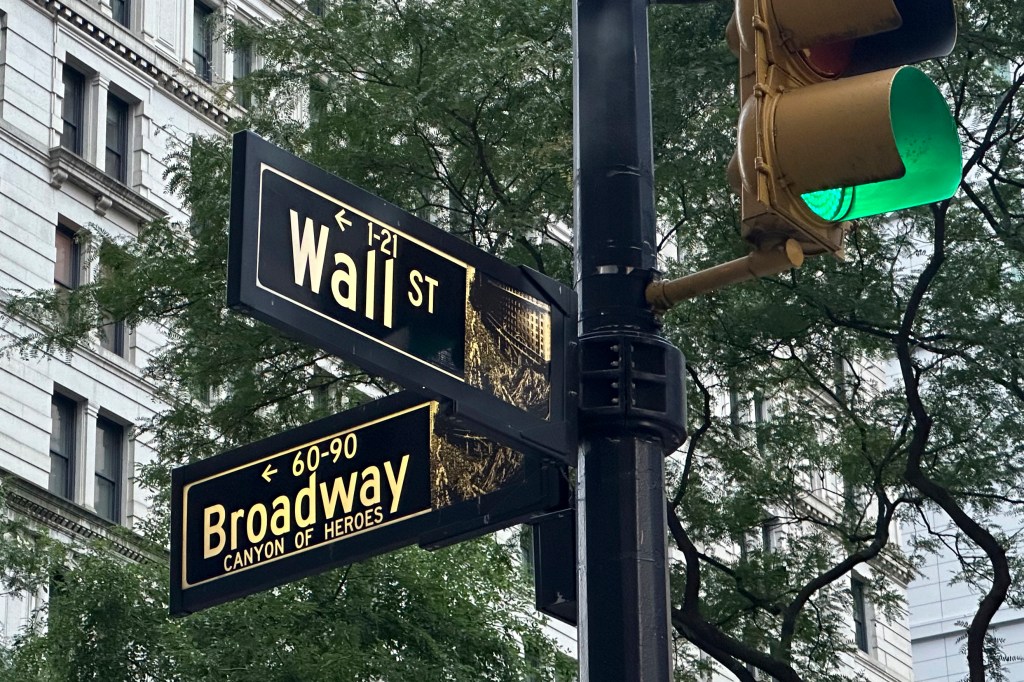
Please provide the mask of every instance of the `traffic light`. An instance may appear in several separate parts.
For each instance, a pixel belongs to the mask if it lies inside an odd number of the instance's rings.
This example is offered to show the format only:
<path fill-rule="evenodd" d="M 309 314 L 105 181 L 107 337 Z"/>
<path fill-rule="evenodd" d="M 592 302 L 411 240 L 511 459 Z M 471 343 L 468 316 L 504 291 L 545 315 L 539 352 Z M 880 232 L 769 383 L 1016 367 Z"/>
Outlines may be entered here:
<path fill-rule="evenodd" d="M 952 0 L 737 0 L 728 32 L 730 45 L 740 59 L 740 113 L 737 148 L 730 167 L 730 179 L 741 196 L 743 236 L 760 248 L 769 248 L 789 238 L 798 239 L 806 253 L 840 252 L 849 220 L 946 199 L 957 190 L 962 170 L 961 149 L 953 117 L 941 92 L 922 71 L 905 65 L 948 54 L 956 41 L 956 19 Z"/>

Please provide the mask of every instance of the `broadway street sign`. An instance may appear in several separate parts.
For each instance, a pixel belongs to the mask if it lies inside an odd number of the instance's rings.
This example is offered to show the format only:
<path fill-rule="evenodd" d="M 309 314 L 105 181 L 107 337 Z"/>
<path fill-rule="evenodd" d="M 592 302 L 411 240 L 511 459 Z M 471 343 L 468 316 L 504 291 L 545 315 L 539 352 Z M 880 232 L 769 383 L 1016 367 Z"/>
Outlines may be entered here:
<path fill-rule="evenodd" d="M 530 269 L 513 267 L 460 239 L 276 147 L 247 131 L 234 136 L 228 303 L 307 342 L 411 389 L 453 401 L 456 417 L 470 429 L 524 451 L 576 463 L 575 402 L 569 394 L 574 385 L 567 359 L 575 339 L 576 297 L 572 290 Z"/>
<path fill-rule="evenodd" d="M 406 545 L 441 546 L 536 517 L 559 503 L 558 468 L 450 427 L 436 402 L 403 392 L 172 471 L 171 615 L 181 615 Z"/>

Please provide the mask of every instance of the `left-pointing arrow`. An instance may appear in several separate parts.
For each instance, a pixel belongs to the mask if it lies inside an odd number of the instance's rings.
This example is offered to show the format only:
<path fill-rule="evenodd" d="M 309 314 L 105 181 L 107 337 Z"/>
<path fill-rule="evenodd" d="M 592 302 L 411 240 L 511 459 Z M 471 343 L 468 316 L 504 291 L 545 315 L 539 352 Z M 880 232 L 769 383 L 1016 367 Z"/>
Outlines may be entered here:
<path fill-rule="evenodd" d="M 347 226 L 351 226 L 352 222 L 344 217 L 346 213 L 346 209 L 341 209 L 335 216 L 337 224 L 343 232 Z"/>
<path fill-rule="evenodd" d="M 271 476 L 279 471 L 276 469 L 272 469 L 272 465 L 269 463 L 262 474 L 262 478 L 268 482 L 272 481 L 271 480 Z"/>

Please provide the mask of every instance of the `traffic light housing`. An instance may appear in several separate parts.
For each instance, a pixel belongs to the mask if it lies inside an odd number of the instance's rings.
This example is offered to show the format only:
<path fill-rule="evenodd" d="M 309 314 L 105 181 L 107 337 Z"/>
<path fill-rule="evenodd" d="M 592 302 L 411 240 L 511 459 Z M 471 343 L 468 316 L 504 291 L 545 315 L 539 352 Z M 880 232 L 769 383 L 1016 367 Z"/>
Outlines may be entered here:
<path fill-rule="evenodd" d="M 798 240 L 806 253 L 841 253 L 843 236 L 853 219 L 947 199 L 957 190 L 962 170 L 961 150 L 955 123 L 942 93 L 923 72 L 905 65 L 948 54 L 956 41 L 956 19 L 952 0 L 737 0 L 728 32 L 730 45 L 740 58 L 740 112 L 736 153 L 730 166 L 730 179 L 741 196 L 743 237 L 763 250 L 791 238 Z"/>

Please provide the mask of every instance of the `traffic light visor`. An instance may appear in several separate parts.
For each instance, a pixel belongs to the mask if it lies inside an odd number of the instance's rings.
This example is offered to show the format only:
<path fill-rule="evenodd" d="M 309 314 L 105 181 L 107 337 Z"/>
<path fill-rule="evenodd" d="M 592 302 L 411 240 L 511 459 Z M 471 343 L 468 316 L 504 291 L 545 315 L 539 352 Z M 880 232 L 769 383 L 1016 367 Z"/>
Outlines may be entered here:
<path fill-rule="evenodd" d="M 961 149 L 954 121 L 942 93 L 924 73 L 914 67 L 904 67 L 895 71 L 889 90 L 889 115 L 892 135 L 905 171 L 900 177 L 861 185 L 825 189 L 802 194 L 801 198 L 811 211 L 827 221 L 849 220 L 943 200 L 953 195 L 958 187 L 962 171 Z M 877 131 L 881 135 L 890 131 Z"/>

